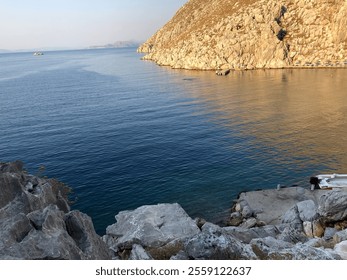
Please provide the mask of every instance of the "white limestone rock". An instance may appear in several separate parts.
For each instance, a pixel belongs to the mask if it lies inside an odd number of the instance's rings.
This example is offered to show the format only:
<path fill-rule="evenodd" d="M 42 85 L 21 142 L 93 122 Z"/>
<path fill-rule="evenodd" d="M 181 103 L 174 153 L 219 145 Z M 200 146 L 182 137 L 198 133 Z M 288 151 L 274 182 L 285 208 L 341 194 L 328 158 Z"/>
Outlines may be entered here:
<path fill-rule="evenodd" d="M 111 236 L 113 244 L 108 244 L 120 248 L 131 249 L 133 244 L 137 243 L 145 247 L 160 247 L 174 240 L 184 239 L 198 234 L 200 230 L 193 219 L 191 219 L 179 204 L 176 203 L 172 204 L 160 204 L 140 207 L 132 211 L 123 211 L 116 215 L 116 223 L 107 227 L 106 231 L 106 235 Z"/>
<path fill-rule="evenodd" d="M 306 200 L 304 201 L 298 202 L 297 205 L 298 213 L 300 218 L 303 222 L 308 221 L 312 221 L 316 219 L 318 215 L 317 210 L 317 208 L 313 200 Z"/>
<path fill-rule="evenodd" d="M 339 243 L 334 246 L 334 252 L 340 256 L 342 260 L 347 260 L 347 240 L 345 240 Z"/>

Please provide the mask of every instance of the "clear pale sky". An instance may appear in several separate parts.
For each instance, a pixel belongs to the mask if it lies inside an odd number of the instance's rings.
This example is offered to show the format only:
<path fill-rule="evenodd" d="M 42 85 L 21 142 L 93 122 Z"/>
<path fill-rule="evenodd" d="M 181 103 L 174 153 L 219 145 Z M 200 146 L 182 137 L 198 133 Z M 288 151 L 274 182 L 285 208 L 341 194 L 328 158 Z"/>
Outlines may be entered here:
<path fill-rule="evenodd" d="M 82 48 L 94 45 L 100 45 L 125 40 L 133 40 L 144 41 L 153 34 L 172 17 L 175 13 L 188 0 L 0 0 L 0 49 L 16 50 L 21 49 L 62 48 Z"/>

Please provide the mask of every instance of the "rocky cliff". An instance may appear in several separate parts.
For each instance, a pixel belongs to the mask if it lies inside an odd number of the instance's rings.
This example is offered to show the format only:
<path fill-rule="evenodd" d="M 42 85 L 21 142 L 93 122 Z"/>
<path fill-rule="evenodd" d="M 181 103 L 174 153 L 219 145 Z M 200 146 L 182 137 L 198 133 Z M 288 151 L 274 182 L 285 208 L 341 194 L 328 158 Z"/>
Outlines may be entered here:
<path fill-rule="evenodd" d="M 269 0 L 190 0 L 183 6 L 169 22 L 140 47 L 137 51 L 147 53 L 143 59 L 153 60 L 160 65 L 165 65 L 177 68 L 210 70 L 215 69 L 249 69 L 295 67 L 347 67 L 347 0 L 285 0 L 281 1 Z"/>
<path fill-rule="evenodd" d="M 107 246 L 95 232 L 91 218 L 85 214 L 75 210 L 71 212 L 67 197 L 68 189 L 64 184 L 52 179 L 46 179 L 31 175 L 24 171 L 22 162 L 14 162 L 10 163 L 0 163 L 0 259 L 37 259 L 41 260 L 48 259 L 111 259 L 111 254 Z"/>

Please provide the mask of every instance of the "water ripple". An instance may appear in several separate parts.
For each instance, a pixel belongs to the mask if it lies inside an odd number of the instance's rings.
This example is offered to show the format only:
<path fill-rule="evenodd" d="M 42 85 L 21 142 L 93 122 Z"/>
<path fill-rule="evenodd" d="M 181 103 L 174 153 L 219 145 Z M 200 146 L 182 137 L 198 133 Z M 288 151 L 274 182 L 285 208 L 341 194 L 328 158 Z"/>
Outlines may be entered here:
<path fill-rule="evenodd" d="M 347 117 L 345 89 L 346 71 L 334 69 L 326 70 L 277 70 L 241 72 L 233 72 L 224 80 L 209 72 L 181 71 L 158 67 L 151 63 L 141 61 L 133 49 L 118 50 L 79 51 L 71 52 L 50 52 L 39 61 L 24 54 L 7 54 L 1 56 L 3 69 L 8 68 L 8 72 L 0 71 L 0 149 L 1 161 L 23 160 L 30 172 L 37 173 L 40 165 L 46 165 L 45 175 L 58 178 L 72 187 L 78 199 L 74 206 L 92 217 L 98 232 L 102 234 L 106 226 L 114 222 L 114 215 L 123 210 L 132 209 L 141 205 L 165 202 L 179 202 L 192 217 L 199 216 L 212 221 L 220 220 L 226 215 L 233 199 L 242 191 L 262 188 L 275 187 L 278 183 L 306 185 L 308 176 L 325 172 L 347 172 L 347 162 L 344 148 L 347 135 L 345 125 Z"/>

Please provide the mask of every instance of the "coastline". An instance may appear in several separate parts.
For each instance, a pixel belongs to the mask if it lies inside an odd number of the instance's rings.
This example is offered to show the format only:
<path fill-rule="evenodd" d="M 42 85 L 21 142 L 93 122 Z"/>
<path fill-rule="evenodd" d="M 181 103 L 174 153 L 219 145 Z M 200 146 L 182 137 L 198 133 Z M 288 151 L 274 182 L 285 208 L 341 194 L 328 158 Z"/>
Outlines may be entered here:
<path fill-rule="evenodd" d="M 347 69 L 347 60 L 343 60 L 335 62 L 335 64 L 331 64 L 317 65 L 317 63 L 304 63 L 308 65 L 290 65 L 275 67 L 265 67 L 255 68 L 257 67 L 251 68 L 243 67 L 241 66 L 233 68 L 224 67 L 220 68 L 221 67 L 207 69 L 201 68 L 176 67 L 169 64 L 163 64 L 152 58 L 146 58 L 146 54 L 140 59 L 143 60 L 150 61 L 157 64 L 158 66 L 163 67 L 168 67 L 172 69 L 184 70 L 201 71 L 219 71 L 221 70 L 233 72 L 231 71 L 239 71 L 270 70 L 274 70 L 279 69 L 277 70 L 286 69 Z"/>
<path fill-rule="evenodd" d="M 117 222 L 107 227 L 106 234 L 102 237 L 96 234 L 90 217 L 76 210 L 71 211 L 68 204 L 66 186 L 54 180 L 42 178 L 26 173 L 21 162 L 0 163 L 1 221 L 0 259 L 109 259 L 118 260 L 127 259 L 134 260 L 157 259 L 186 260 L 190 259 L 201 260 L 233 260 L 314 259 L 347 259 L 346 245 L 347 241 L 347 192 L 338 190 L 311 190 L 299 187 L 294 187 L 246 192 L 242 192 L 233 205 L 228 227 L 219 226 L 198 218 L 193 220 L 178 203 L 150 205 L 144 205 L 134 210 L 122 211 L 116 215 Z"/>

